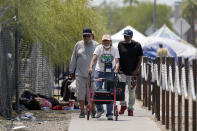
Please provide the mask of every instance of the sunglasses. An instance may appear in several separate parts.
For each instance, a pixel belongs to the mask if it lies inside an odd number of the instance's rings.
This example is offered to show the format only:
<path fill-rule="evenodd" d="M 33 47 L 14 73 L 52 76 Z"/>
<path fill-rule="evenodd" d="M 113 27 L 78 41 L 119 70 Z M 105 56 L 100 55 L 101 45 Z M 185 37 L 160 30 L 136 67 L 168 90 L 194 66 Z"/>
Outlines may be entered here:
<path fill-rule="evenodd" d="M 90 37 L 90 35 L 83 35 L 84 39 L 86 37 Z"/>

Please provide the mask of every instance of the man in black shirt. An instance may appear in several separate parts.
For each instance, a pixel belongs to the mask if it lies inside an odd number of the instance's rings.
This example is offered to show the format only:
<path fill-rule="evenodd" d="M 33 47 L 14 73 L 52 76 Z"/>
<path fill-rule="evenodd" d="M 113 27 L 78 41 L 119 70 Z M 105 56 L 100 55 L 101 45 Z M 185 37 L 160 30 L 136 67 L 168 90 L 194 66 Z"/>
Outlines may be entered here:
<path fill-rule="evenodd" d="M 128 86 L 129 93 L 128 112 L 128 116 L 133 116 L 133 110 L 134 110 L 133 106 L 135 103 L 135 85 L 137 84 L 131 84 L 132 75 L 133 76 L 137 75 L 138 72 L 141 64 L 141 61 L 143 53 L 141 46 L 139 43 L 133 40 L 132 41 L 133 33 L 131 30 L 127 29 L 128 30 L 124 30 L 124 41 L 119 42 L 118 47 L 119 52 L 120 56 L 119 63 L 120 61 L 120 79 L 125 80 L 125 81 Z M 124 114 L 124 112 L 127 108 L 126 103 L 126 101 L 121 101 L 120 104 L 121 104 L 121 108 L 119 112 L 119 114 Z"/>

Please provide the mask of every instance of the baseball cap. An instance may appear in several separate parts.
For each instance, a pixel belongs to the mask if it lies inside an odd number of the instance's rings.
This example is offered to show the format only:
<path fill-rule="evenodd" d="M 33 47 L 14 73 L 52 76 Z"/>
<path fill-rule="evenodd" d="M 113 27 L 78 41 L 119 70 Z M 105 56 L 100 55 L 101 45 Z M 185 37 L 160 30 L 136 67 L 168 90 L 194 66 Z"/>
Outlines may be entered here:
<path fill-rule="evenodd" d="M 111 40 L 111 36 L 109 34 L 105 34 L 104 36 L 103 34 L 102 41 L 105 40 L 109 40 L 110 41 Z"/>
<path fill-rule="evenodd" d="M 123 34 L 124 36 L 128 36 L 132 37 L 133 35 L 133 33 L 130 29 L 126 29 L 126 31 L 125 29 Z"/>
<path fill-rule="evenodd" d="M 90 35 L 92 34 L 92 32 L 91 28 L 87 27 L 86 27 L 84 28 L 83 29 L 83 35 L 87 35 L 85 34 Z"/>

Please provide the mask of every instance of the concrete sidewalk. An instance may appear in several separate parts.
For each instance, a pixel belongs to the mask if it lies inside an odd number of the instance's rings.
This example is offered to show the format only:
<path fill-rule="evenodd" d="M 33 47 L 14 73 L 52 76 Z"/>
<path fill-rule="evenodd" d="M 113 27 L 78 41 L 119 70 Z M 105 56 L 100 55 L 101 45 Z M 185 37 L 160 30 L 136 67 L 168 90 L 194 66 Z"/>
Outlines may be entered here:
<path fill-rule="evenodd" d="M 90 120 L 87 120 L 87 118 L 78 118 L 79 114 L 75 113 L 72 115 L 72 119 L 69 127 L 69 131 L 161 131 L 161 130 L 153 120 L 151 120 L 152 115 L 150 111 L 148 111 L 145 109 L 143 109 L 136 103 L 134 107 L 135 109 L 134 116 L 127 116 L 127 112 L 126 110 L 125 115 L 121 115 L 118 117 L 118 121 L 109 121 L 105 116 L 105 112 L 102 117 L 98 119 L 94 118 L 90 118 Z M 119 108 L 120 110 L 120 107 Z"/>

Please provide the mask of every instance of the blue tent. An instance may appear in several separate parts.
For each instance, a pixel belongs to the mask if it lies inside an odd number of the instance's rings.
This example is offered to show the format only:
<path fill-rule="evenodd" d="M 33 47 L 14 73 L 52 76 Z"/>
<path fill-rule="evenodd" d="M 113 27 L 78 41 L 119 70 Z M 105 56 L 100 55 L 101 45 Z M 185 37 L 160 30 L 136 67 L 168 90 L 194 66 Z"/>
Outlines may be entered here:
<path fill-rule="evenodd" d="M 143 47 L 143 55 L 148 57 L 152 59 L 153 61 L 157 56 L 157 51 L 159 48 L 159 44 L 162 44 L 164 48 L 167 48 L 169 50 L 170 56 L 175 57 L 175 61 L 177 62 L 178 60 L 177 55 L 173 49 L 169 46 L 166 44 L 162 42 L 163 43 L 159 42 L 154 42 L 156 43 L 149 44 Z"/>

